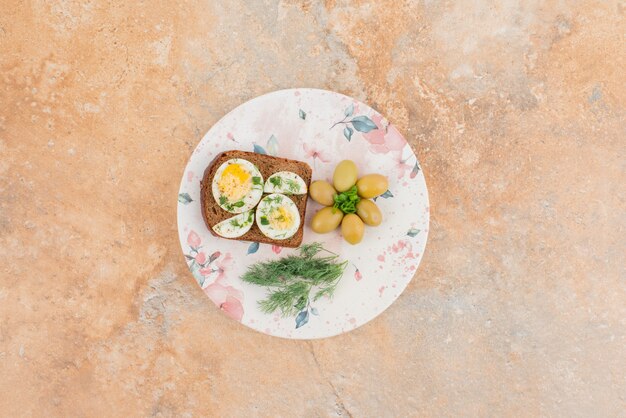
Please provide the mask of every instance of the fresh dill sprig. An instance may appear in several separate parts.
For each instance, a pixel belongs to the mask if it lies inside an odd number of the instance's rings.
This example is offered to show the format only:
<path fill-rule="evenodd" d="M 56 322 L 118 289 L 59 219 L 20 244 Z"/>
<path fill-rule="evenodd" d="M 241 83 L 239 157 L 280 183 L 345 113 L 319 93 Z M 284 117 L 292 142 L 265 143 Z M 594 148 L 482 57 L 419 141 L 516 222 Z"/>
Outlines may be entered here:
<path fill-rule="evenodd" d="M 303 244 L 299 249 L 299 254 L 286 256 L 276 260 L 254 263 L 241 278 L 244 282 L 269 287 L 269 293 L 267 298 L 259 302 L 260 309 L 267 314 L 279 310 L 283 316 L 293 315 L 302 310 L 311 301 L 311 293 L 313 292 L 312 300 L 316 301 L 324 296 L 331 297 L 348 262 L 339 260 L 339 256 L 324 249 L 320 243 Z M 331 256 L 316 256 L 322 251 L 328 252 Z"/>

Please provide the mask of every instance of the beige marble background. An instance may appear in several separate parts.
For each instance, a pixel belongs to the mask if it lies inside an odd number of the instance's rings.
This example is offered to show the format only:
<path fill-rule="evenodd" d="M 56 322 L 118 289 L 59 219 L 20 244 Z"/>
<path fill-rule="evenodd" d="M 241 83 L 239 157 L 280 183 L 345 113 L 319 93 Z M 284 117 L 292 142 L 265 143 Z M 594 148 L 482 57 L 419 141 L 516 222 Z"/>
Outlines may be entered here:
<path fill-rule="evenodd" d="M 625 267 L 626 183 L 626 3 L 622 1 L 303 1 L 142 1 L 0 0 L 0 416 L 102 417 L 106 416 L 327 417 L 484 416 L 626 416 L 626 271 Z M 250 98 L 277 89 L 297 86 L 318 87 L 340 91 L 372 104 L 403 130 L 420 158 L 430 191 L 432 220 L 429 241 L 421 267 L 405 293 L 378 319 L 347 335 L 315 342 L 287 341 L 258 334 L 223 316 L 204 296 L 187 270 L 176 236 L 176 194 L 185 162 L 202 135 L 226 112 Z"/>

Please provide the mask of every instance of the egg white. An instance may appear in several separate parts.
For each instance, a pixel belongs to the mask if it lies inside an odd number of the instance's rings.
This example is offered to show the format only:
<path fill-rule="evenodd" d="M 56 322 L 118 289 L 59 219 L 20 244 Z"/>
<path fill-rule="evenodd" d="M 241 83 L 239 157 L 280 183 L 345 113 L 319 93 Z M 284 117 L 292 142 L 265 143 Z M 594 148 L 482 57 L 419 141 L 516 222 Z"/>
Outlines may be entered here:
<path fill-rule="evenodd" d="M 217 224 L 212 227 L 213 231 L 219 235 L 226 238 L 236 238 L 242 236 L 250 230 L 254 222 L 254 212 L 250 209 L 249 211 L 236 215 Z"/>
<path fill-rule="evenodd" d="M 253 208 L 259 201 L 263 194 L 263 178 L 257 167 L 249 161 L 242 159 L 234 158 L 224 162 L 217 170 L 212 181 L 212 189 L 213 197 L 221 208 L 231 213 L 240 213 L 245 212 Z M 232 202 L 219 191 L 219 182 L 222 177 L 224 170 L 231 164 L 240 164 L 242 168 L 250 173 L 251 189 L 245 196 L 237 201 Z"/>
<path fill-rule="evenodd" d="M 264 235 L 275 240 L 281 240 L 290 238 L 298 231 L 301 221 L 300 215 L 296 204 L 287 196 L 280 194 L 270 194 L 262 199 L 259 204 L 256 211 L 256 221 L 259 228 Z M 286 229 L 275 229 L 272 225 L 267 223 L 267 219 L 271 212 L 284 205 L 285 210 L 291 214 L 293 221 L 292 225 Z"/>
<path fill-rule="evenodd" d="M 298 174 L 287 171 L 280 171 L 269 176 L 264 185 L 264 193 L 280 193 L 290 195 L 298 195 L 307 193 L 307 187 L 305 182 Z"/>

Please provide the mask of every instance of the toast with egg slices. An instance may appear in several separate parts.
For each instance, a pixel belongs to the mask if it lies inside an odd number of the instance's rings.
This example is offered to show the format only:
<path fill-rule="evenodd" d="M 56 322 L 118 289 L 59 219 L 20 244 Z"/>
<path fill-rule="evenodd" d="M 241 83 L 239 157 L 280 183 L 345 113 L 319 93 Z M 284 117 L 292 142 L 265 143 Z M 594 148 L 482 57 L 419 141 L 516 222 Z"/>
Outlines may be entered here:
<path fill-rule="evenodd" d="M 234 150 L 223 152 L 214 158 L 205 171 L 201 183 L 201 209 L 204 220 L 210 232 L 214 235 L 222 238 L 271 244 L 283 247 L 297 248 L 302 242 L 307 200 L 308 196 L 306 192 L 302 194 L 286 194 L 296 206 L 299 214 L 300 223 L 294 235 L 285 239 L 273 239 L 262 233 L 256 221 L 252 223 L 251 228 L 241 236 L 233 238 L 218 234 L 214 229 L 216 225 L 233 217 L 238 212 L 230 212 L 224 209 L 224 206 L 219 204 L 214 195 L 213 186 L 213 180 L 223 164 L 234 159 L 244 160 L 253 164 L 261 174 L 264 183 L 272 175 L 281 172 L 288 172 L 297 174 L 304 182 L 307 190 L 310 185 L 312 174 L 312 169 L 307 163 L 295 160 L 244 151 Z M 267 197 L 271 194 L 263 192 L 263 198 Z"/>

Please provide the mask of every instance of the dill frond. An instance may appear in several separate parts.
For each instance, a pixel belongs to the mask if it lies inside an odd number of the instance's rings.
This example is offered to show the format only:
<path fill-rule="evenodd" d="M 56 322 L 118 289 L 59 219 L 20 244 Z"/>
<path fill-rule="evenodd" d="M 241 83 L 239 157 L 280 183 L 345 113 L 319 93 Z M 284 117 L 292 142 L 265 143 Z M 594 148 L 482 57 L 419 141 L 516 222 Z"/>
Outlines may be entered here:
<path fill-rule="evenodd" d="M 258 303 L 264 313 L 272 313 L 278 310 L 284 316 L 293 315 L 307 306 L 310 301 L 310 294 L 313 289 L 315 293 L 313 300 L 317 300 L 323 296 L 331 297 L 348 262 L 339 260 L 339 256 L 335 254 L 330 256 L 322 257 L 315 256 L 324 249 L 320 243 L 303 244 L 299 249 L 299 255 L 289 255 L 276 260 L 255 263 L 241 276 L 242 280 L 248 283 L 268 287 L 268 297 Z"/>

